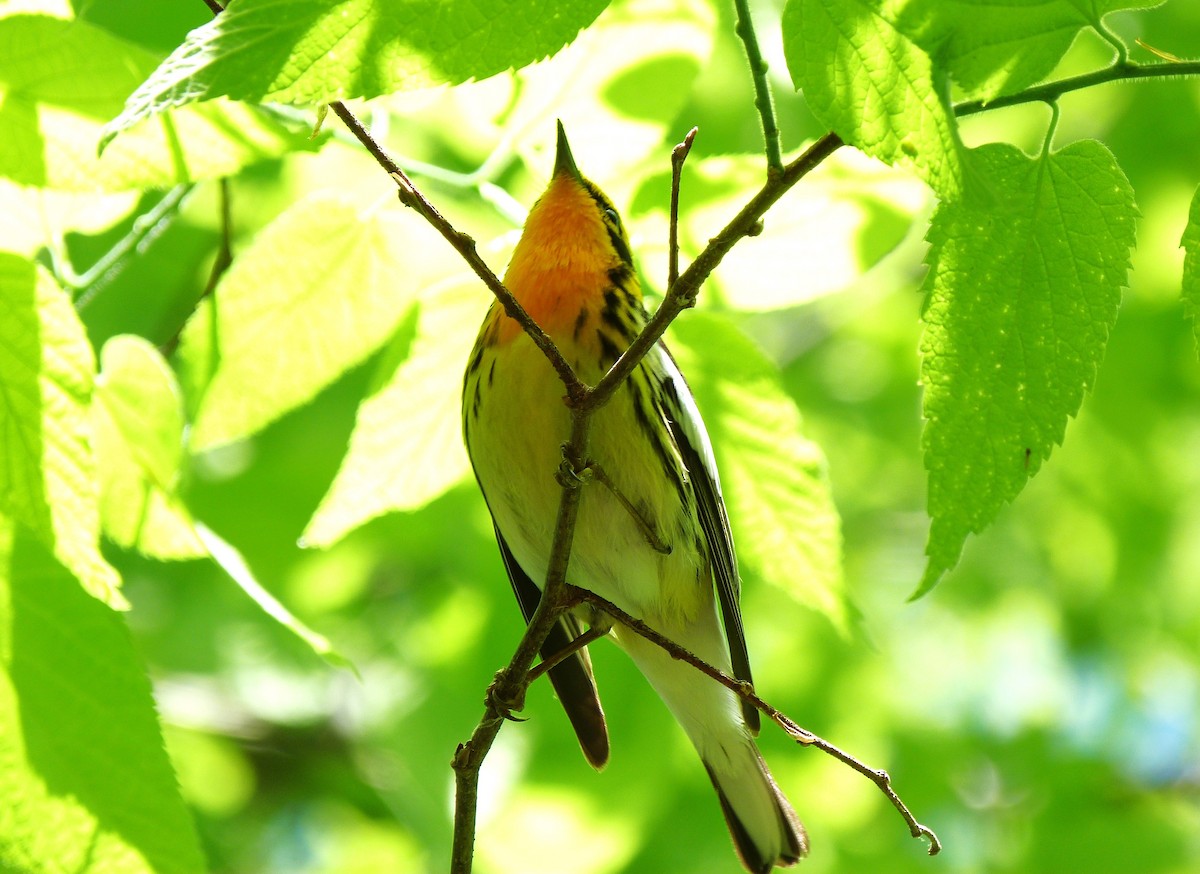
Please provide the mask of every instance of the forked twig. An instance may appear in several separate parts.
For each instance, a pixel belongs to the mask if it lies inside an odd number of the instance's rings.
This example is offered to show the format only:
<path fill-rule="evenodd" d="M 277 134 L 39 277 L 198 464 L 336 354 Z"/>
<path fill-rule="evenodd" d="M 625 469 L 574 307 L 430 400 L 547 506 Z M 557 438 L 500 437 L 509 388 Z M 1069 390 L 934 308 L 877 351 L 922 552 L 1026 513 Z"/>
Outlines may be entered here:
<path fill-rule="evenodd" d="M 769 718 L 798 743 L 817 748 L 852 768 L 872 781 L 898 811 L 908 826 L 912 837 L 923 837 L 930 841 L 928 855 L 937 855 L 941 850 L 941 844 L 933 830 L 917 821 L 892 787 L 890 777 L 886 771 L 872 768 L 855 757 L 801 726 L 759 696 L 750 683 L 731 677 L 607 600 L 588 591 L 569 586 L 572 598 L 590 604 L 616 621 L 662 649 L 674 658 L 685 662 L 737 694 Z"/>

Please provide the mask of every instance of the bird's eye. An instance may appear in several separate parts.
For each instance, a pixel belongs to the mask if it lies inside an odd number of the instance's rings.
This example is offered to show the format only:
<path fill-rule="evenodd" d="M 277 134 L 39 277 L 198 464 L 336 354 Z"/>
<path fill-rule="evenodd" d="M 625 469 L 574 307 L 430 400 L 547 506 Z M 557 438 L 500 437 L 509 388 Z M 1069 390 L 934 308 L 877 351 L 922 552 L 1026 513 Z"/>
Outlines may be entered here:
<path fill-rule="evenodd" d="M 615 225 L 620 226 L 620 220 L 618 215 L 614 209 L 610 208 L 606 208 L 604 211 L 605 214 Z"/>

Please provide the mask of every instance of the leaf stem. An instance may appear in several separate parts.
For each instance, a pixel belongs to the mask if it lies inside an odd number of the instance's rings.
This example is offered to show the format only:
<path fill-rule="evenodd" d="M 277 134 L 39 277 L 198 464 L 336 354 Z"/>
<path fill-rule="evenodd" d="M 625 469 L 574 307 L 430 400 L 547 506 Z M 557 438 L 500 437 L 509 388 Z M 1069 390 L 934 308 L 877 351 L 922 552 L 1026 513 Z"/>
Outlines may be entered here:
<path fill-rule="evenodd" d="M 81 291 L 75 302 L 76 311 L 82 311 L 87 308 L 103 289 L 107 287 L 124 266 L 124 262 L 135 252 L 143 251 L 169 227 L 185 197 L 194 188 L 194 184 L 183 184 L 173 188 L 148 211 L 135 219 L 128 233 L 82 274 L 76 274 L 65 258 L 55 258 L 55 271 L 58 279 L 68 288 Z"/>
<path fill-rule="evenodd" d="M 780 144 L 780 136 L 767 77 L 768 65 L 761 53 L 749 8 L 749 0 L 734 0 L 737 19 L 735 27 L 736 34 L 742 41 L 750 68 L 755 91 L 755 105 L 761 120 L 769 176 L 783 171 L 783 163 Z"/>
<path fill-rule="evenodd" d="M 1200 61 L 1169 62 L 1144 64 L 1119 60 L 1111 66 L 1087 73 L 1065 78 L 1030 88 L 1015 94 L 998 97 L 988 101 L 977 100 L 960 103 L 953 107 L 954 114 L 959 117 L 969 116 L 980 112 L 1033 102 L 1052 103 L 1064 94 L 1106 83 L 1144 79 L 1200 75 Z"/>

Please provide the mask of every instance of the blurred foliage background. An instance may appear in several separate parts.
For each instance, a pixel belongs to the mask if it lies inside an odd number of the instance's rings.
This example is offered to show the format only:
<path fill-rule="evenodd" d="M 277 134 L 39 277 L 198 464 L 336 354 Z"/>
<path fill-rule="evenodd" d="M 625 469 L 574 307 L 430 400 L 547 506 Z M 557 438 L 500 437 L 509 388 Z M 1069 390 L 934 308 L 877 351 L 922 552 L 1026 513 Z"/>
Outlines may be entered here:
<path fill-rule="evenodd" d="M 746 578 L 743 610 L 760 692 L 806 727 L 892 774 L 901 796 L 946 845 L 931 861 L 871 783 L 766 727 L 760 746 L 813 837 L 808 872 L 1188 872 L 1200 867 L 1200 367 L 1179 303 L 1180 235 L 1200 172 L 1200 83 L 1176 80 L 1099 88 L 1065 97 L 1057 144 L 1094 136 L 1109 144 L 1132 182 L 1143 214 L 1130 286 L 1096 386 L 1052 460 L 929 597 L 906 602 L 921 575 L 926 531 L 917 358 L 924 227 L 933 205 L 920 183 L 849 154 L 800 187 L 766 221 L 775 249 L 744 246 L 705 289 L 703 305 L 728 312 L 779 365 L 813 439 L 823 448 L 843 528 L 846 587 L 856 613 L 845 635 L 780 589 Z M 163 564 L 112 547 L 107 553 L 126 581 L 130 625 L 152 677 L 171 755 L 214 873 L 444 871 L 450 854 L 451 754 L 480 718 L 484 689 L 522 632 L 482 500 L 467 480 L 419 510 L 382 516 L 321 552 L 297 543 L 337 470 L 378 356 L 254 437 L 193 458 L 185 490 L 194 515 L 238 548 L 266 587 L 357 666 L 359 675 L 325 664 L 207 561 Z M 660 51 L 615 74 L 568 95 L 545 100 L 519 125 L 493 125 L 519 98 L 513 77 L 359 107 L 436 203 L 480 241 L 510 238 L 544 180 L 554 116 L 564 117 L 580 166 L 615 198 L 631 226 L 648 285 L 661 287 L 668 149 L 694 124 L 700 128 L 682 195 L 694 240 L 705 240 L 704 210 L 747 191 L 730 167 L 761 149 L 750 85 L 727 5 L 620 3 L 604 15 L 682 17 L 688 28 L 662 31 Z M 507 725 L 484 768 L 477 864 L 481 872 L 739 871 L 706 775 L 665 709 L 616 647 L 601 643 L 593 655 L 613 738 L 613 761 L 602 774 L 590 771 L 545 683 L 532 689 L 524 723 Z M 216 186 L 191 193 L 178 218 L 81 311 L 93 344 L 129 331 L 163 344 L 176 332 L 205 284 L 219 239 Z M 229 180 L 234 252 L 302 194 L 342 186 L 409 222 L 375 165 L 331 124 L 309 152 L 257 164 Z M 202 3 L 77 3 L 79 15 L 161 53 L 209 16 Z M 1186 57 L 1200 52 L 1200 6 L 1174 1 L 1159 9 L 1110 17 L 1114 31 Z M 822 133 L 786 79 L 777 30 L 780 6 L 764 1 L 754 9 L 774 76 L 786 151 Z M 1002 138 L 1036 149 L 1050 112 L 1039 105 L 976 116 L 963 124 L 970 145 Z M 68 237 L 71 262 L 86 266 L 128 231 L 137 211 L 126 203 L 117 222 Z M 1104 43 L 1082 36 L 1057 72 L 1068 75 L 1109 63 Z M 489 159 L 501 130 L 520 129 L 507 161 L 480 187 L 462 178 Z M 805 215 L 822 196 L 848 211 Z M 601 110 L 626 122 L 606 139 Z M 496 269 L 504 256 L 484 245 Z"/>

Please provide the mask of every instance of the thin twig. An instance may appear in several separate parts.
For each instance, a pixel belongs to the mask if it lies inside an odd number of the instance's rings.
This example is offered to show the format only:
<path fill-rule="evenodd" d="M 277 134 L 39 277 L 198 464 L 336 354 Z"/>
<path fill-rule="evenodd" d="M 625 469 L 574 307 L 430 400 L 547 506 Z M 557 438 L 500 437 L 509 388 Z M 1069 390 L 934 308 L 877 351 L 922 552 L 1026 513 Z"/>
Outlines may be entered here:
<path fill-rule="evenodd" d="M 813 144 L 809 149 L 783 169 L 782 173 L 768 178 L 762 187 L 718 234 L 711 238 L 708 244 L 681 275 L 645 327 L 592 390 L 581 405 L 593 408 L 607 402 L 644 356 L 662 337 L 670 323 L 684 310 L 694 305 L 699 288 L 725 256 L 740 239 L 758 233 L 762 216 L 788 190 L 844 143 L 836 134 L 829 133 Z"/>
<path fill-rule="evenodd" d="M 498 672 L 487 693 L 485 714 L 467 742 L 459 745 L 452 761 L 456 784 L 454 831 L 452 843 L 451 874 L 469 874 L 473 860 L 476 808 L 480 768 L 509 710 L 518 709 L 523 700 L 532 662 L 559 617 L 570 603 L 566 577 L 583 483 L 582 477 L 577 476 L 574 481 L 564 478 L 547 575 L 539 603 L 510 662 Z M 565 461 L 578 476 L 584 470 L 592 410 L 572 409 L 572 434 L 563 448 Z"/>
<path fill-rule="evenodd" d="M 340 100 L 329 104 L 331 109 L 398 185 L 400 201 L 417 212 L 447 240 L 502 304 L 508 316 L 518 322 L 531 339 L 546 356 L 565 386 L 569 397 L 575 398 L 581 395 L 586 387 L 549 337 L 524 309 L 477 252 L 475 239 L 456 229 L 421 192 L 399 165 L 395 163 L 355 115 Z"/>
<path fill-rule="evenodd" d="M 734 0 L 737 17 L 735 32 L 742 41 L 750 68 L 755 90 L 755 105 L 761 121 L 769 177 L 783 170 L 779 131 L 776 120 L 767 76 L 768 66 L 760 51 L 749 8 L 749 0 Z"/>
<path fill-rule="evenodd" d="M 232 225 L 231 198 L 228 178 L 222 177 L 219 181 L 218 194 L 220 218 L 220 243 L 207 282 L 188 313 L 194 312 L 203 300 L 213 294 L 221 278 L 231 265 L 233 260 L 232 245 Z M 169 338 L 158 347 L 164 357 L 170 357 L 177 347 L 188 318 L 181 319 L 178 326 Z"/>
<path fill-rule="evenodd" d="M 816 748 L 837 759 L 872 781 L 898 811 L 908 826 L 912 837 L 923 837 L 929 840 L 929 855 L 937 855 L 941 850 L 941 844 L 933 830 L 918 822 L 891 786 L 890 776 L 885 771 L 872 768 L 853 756 L 806 729 L 758 696 L 750 683 L 733 678 L 705 661 L 614 604 L 586 590 L 573 587 L 572 595 L 580 601 L 590 604 L 616 621 L 662 649 L 675 659 L 685 662 L 724 686 L 749 703 L 773 721 L 798 743 Z"/>
<path fill-rule="evenodd" d="M 540 662 L 531 669 L 528 675 L 528 682 L 531 684 L 554 667 L 592 643 L 610 633 L 610 628 L 606 626 L 593 626 L 573 640 L 565 647 L 550 658 Z"/>
<path fill-rule="evenodd" d="M 693 127 L 687 134 L 682 142 L 673 147 L 671 158 L 672 172 L 670 196 L 668 254 L 669 260 L 666 290 L 669 295 L 679 277 L 679 248 L 678 239 L 679 207 L 682 167 L 689 153 L 698 131 L 698 127 Z"/>

